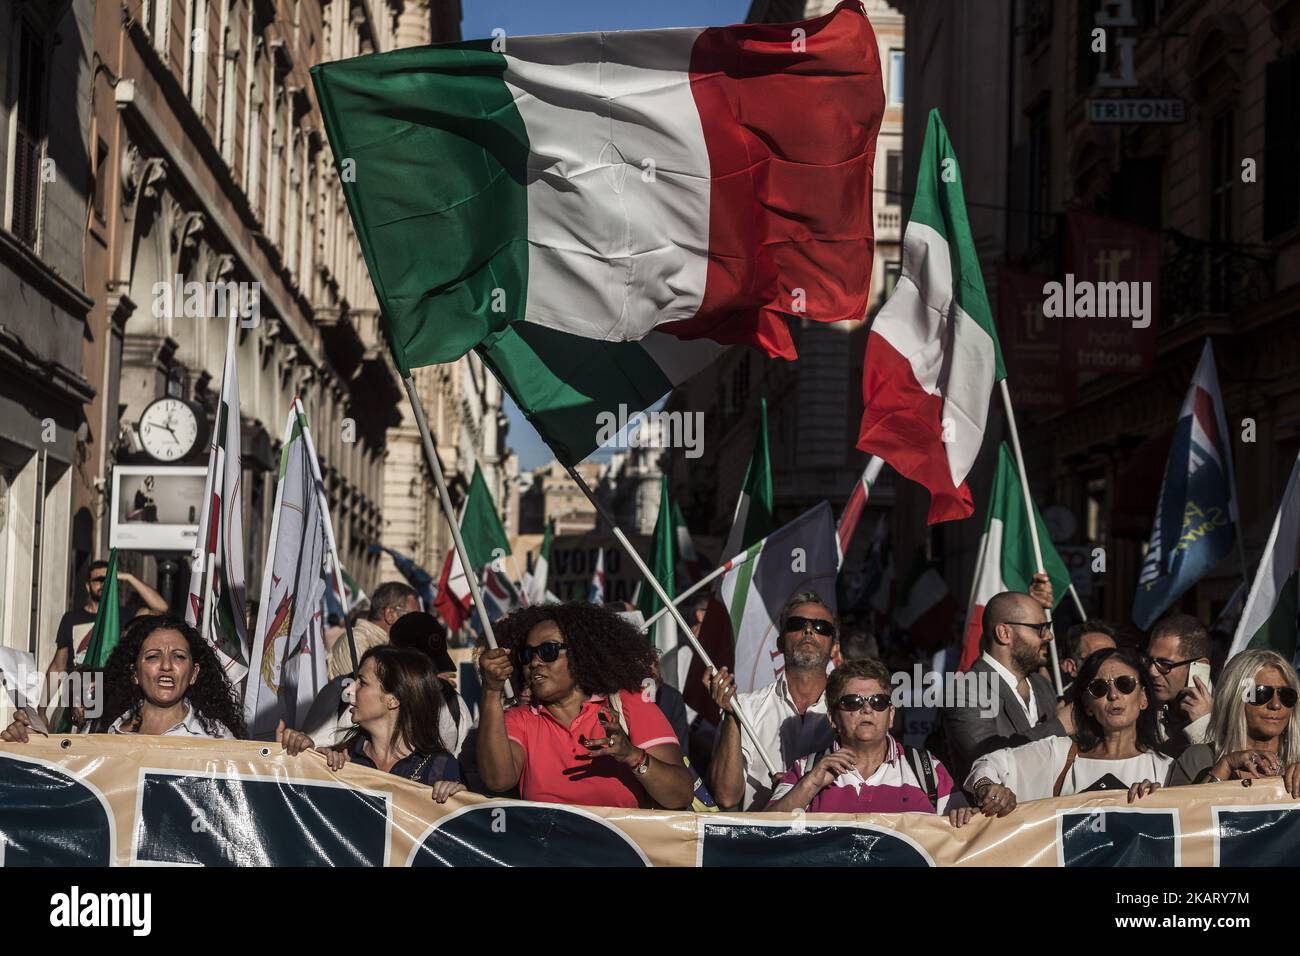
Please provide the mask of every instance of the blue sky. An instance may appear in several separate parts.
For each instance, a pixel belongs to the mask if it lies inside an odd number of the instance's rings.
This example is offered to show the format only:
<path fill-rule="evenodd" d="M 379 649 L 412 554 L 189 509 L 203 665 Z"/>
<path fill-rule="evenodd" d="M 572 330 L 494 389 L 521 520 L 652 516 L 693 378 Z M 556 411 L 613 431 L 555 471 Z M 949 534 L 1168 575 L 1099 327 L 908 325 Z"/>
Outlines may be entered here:
<path fill-rule="evenodd" d="M 751 0 L 654 0 L 650 2 L 611 3 L 607 0 L 463 0 L 462 36 L 467 40 L 490 37 L 494 28 L 504 29 L 507 36 L 513 36 L 609 30 L 696 26 L 721 26 L 743 22 Z M 518 453 L 521 471 L 536 468 L 551 460 L 553 455 L 507 396 L 507 413 L 510 423 L 507 443 Z"/>

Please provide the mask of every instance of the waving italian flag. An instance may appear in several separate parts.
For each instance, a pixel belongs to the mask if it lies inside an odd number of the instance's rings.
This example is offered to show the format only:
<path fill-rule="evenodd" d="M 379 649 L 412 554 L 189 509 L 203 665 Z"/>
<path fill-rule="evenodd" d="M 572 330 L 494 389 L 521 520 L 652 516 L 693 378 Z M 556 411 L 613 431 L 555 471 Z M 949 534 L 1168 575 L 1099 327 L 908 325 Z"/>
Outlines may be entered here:
<path fill-rule="evenodd" d="M 877 41 L 859 3 L 845 2 L 823 17 L 797 24 L 513 37 L 400 50 L 315 66 L 312 73 L 336 162 L 399 369 L 448 362 L 475 348 L 563 462 L 574 462 L 594 450 L 595 415 L 623 403 L 640 410 L 710 362 L 725 345 L 744 343 L 792 360 L 796 353 L 787 323 L 790 316 L 826 322 L 861 319 L 867 306 L 873 250 L 872 171 L 884 100 Z"/>
<path fill-rule="evenodd" d="M 975 509 L 966 478 L 982 445 L 991 391 L 1006 373 L 967 216 L 959 166 L 937 109 L 931 111 L 920 162 L 914 203 L 904 235 L 902 274 L 895 290 L 873 322 L 869 335 L 863 381 L 865 407 L 857 448 L 879 456 L 904 475 L 924 485 L 931 492 L 930 523 L 969 517 Z"/>
<path fill-rule="evenodd" d="M 1018 471 L 1010 449 L 1002 442 L 978 556 L 959 668 L 964 671 L 980 656 L 979 645 L 984 608 L 993 596 L 1004 591 L 1027 592 L 1037 566 Z M 1052 544 L 1036 505 L 1034 511 L 1045 569 L 1051 581 L 1055 606 L 1064 599 L 1070 585 L 1069 572 Z"/>

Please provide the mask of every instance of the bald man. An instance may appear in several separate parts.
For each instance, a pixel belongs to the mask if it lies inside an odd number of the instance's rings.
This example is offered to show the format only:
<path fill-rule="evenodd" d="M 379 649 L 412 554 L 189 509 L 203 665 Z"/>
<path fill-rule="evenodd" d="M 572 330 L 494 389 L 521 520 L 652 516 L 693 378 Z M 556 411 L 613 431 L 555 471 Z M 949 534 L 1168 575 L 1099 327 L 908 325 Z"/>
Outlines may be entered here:
<path fill-rule="evenodd" d="M 981 655 L 970 669 L 982 686 L 979 695 L 996 694 L 995 712 L 992 716 L 975 701 L 962 701 L 962 706 L 946 706 L 943 716 L 951 762 L 951 771 L 961 780 L 977 757 L 992 751 L 1056 735 L 1073 733 L 1073 717 L 1067 704 L 1058 705 L 1052 686 L 1038 671 L 1048 662 L 1052 630 L 1041 602 L 1022 592 L 1003 592 L 994 596 L 985 607 L 982 620 Z"/>

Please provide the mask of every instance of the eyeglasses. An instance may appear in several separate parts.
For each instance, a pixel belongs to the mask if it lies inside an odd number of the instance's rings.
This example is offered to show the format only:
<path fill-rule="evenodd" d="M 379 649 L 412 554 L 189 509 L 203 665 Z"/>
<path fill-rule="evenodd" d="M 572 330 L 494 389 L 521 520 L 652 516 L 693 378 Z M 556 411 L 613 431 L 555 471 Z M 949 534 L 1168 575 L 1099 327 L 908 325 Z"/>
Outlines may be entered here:
<path fill-rule="evenodd" d="M 1126 696 L 1132 694 L 1138 687 L 1138 679 L 1130 675 L 1121 675 L 1117 677 L 1107 679 L 1097 678 L 1088 683 L 1087 690 L 1091 696 L 1099 699 L 1108 695 L 1109 687 L 1113 684 L 1120 693 Z"/>
<path fill-rule="evenodd" d="M 889 694 L 880 693 L 868 696 L 857 694 L 847 694 L 840 697 L 835 703 L 835 708 L 843 712 L 859 712 L 866 706 L 877 712 L 885 712 L 891 705 L 891 699 Z"/>
<path fill-rule="evenodd" d="M 1281 705 L 1286 708 L 1292 708 L 1296 705 L 1298 696 L 1297 690 L 1288 686 L 1279 687 L 1261 684 L 1254 687 L 1245 697 L 1246 703 L 1256 706 L 1262 706 L 1266 704 L 1276 695 Z"/>
<path fill-rule="evenodd" d="M 1153 665 L 1157 668 L 1162 675 L 1168 675 L 1173 669 L 1185 666 L 1192 663 L 1197 659 L 1188 659 L 1180 661 L 1174 661 L 1163 658 L 1153 658 L 1148 656 L 1144 656 L 1143 661 L 1148 668 Z"/>
<path fill-rule="evenodd" d="M 784 629 L 785 633 L 800 632 L 810 625 L 817 635 L 834 637 L 835 633 L 835 628 L 832 622 L 821 619 L 808 618 L 799 616 L 790 616 L 786 621 Z"/>
<path fill-rule="evenodd" d="M 546 663 L 552 663 L 556 661 L 561 651 L 568 651 L 565 644 L 555 641 L 549 641 L 536 645 L 525 645 L 520 647 L 517 652 L 521 665 L 527 666 L 536 657 Z"/>
<path fill-rule="evenodd" d="M 1053 622 L 1047 621 L 1036 623 L 1007 621 L 1007 624 L 1015 626 L 1022 626 L 1035 629 L 1040 640 L 1045 633 L 1051 633 L 1053 626 Z"/>

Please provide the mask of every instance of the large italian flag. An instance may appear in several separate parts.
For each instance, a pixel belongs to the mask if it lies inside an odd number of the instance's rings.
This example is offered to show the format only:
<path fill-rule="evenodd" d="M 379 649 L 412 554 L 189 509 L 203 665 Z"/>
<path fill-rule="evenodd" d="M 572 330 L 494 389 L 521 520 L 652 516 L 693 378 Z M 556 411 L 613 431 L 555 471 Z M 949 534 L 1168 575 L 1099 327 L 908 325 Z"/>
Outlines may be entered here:
<path fill-rule="evenodd" d="M 918 173 L 914 202 L 904 235 L 902 273 L 894 292 L 874 320 L 869 334 L 863 381 L 865 407 L 857 447 L 882 458 L 900 473 L 922 484 L 931 492 L 930 523 L 969 517 L 974 509 L 966 478 L 981 448 L 992 388 L 1006 373 L 966 212 L 961 173 L 937 109 L 931 110 Z"/>
<path fill-rule="evenodd" d="M 1004 591 L 1027 592 L 1037 566 L 1018 471 L 1010 449 L 1002 442 L 980 548 L 966 622 L 966 627 L 959 669 L 967 669 L 980 655 L 979 643 L 985 606 L 994 595 Z M 1056 551 L 1035 504 L 1034 511 L 1045 570 L 1051 580 L 1055 605 L 1059 606 L 1070 586 L 1069 572 Z"/>
<path fill-rule="evenodd" d="M 383 313 L 399 370 L 454 360 L 474 347 L 562 460 L 571 463 L 594 450 L 595 414 L 623 403 L 641 410 L 711 361 L 726 344 L 749 343 L 774 356 L 795 357 L 788 316 L 831 322 L 864 316 L 873 254 L 872 168 L 884 101 L 876 39 L 858 4 L 845 2 L 824 17 L 796 24 L 499 38 L 397 51 L 315 66 L 312 73 L 342 184 Z"/>
<path fill-rule="evenodd" d="M 1275 650 L 1291 661 L 1297 652 L 1297 623 L 1300 612 L 1300 458 L 1298 458 L 1290 477 L 1229 652 L 1229 657 L 1247 648 Z"/>

